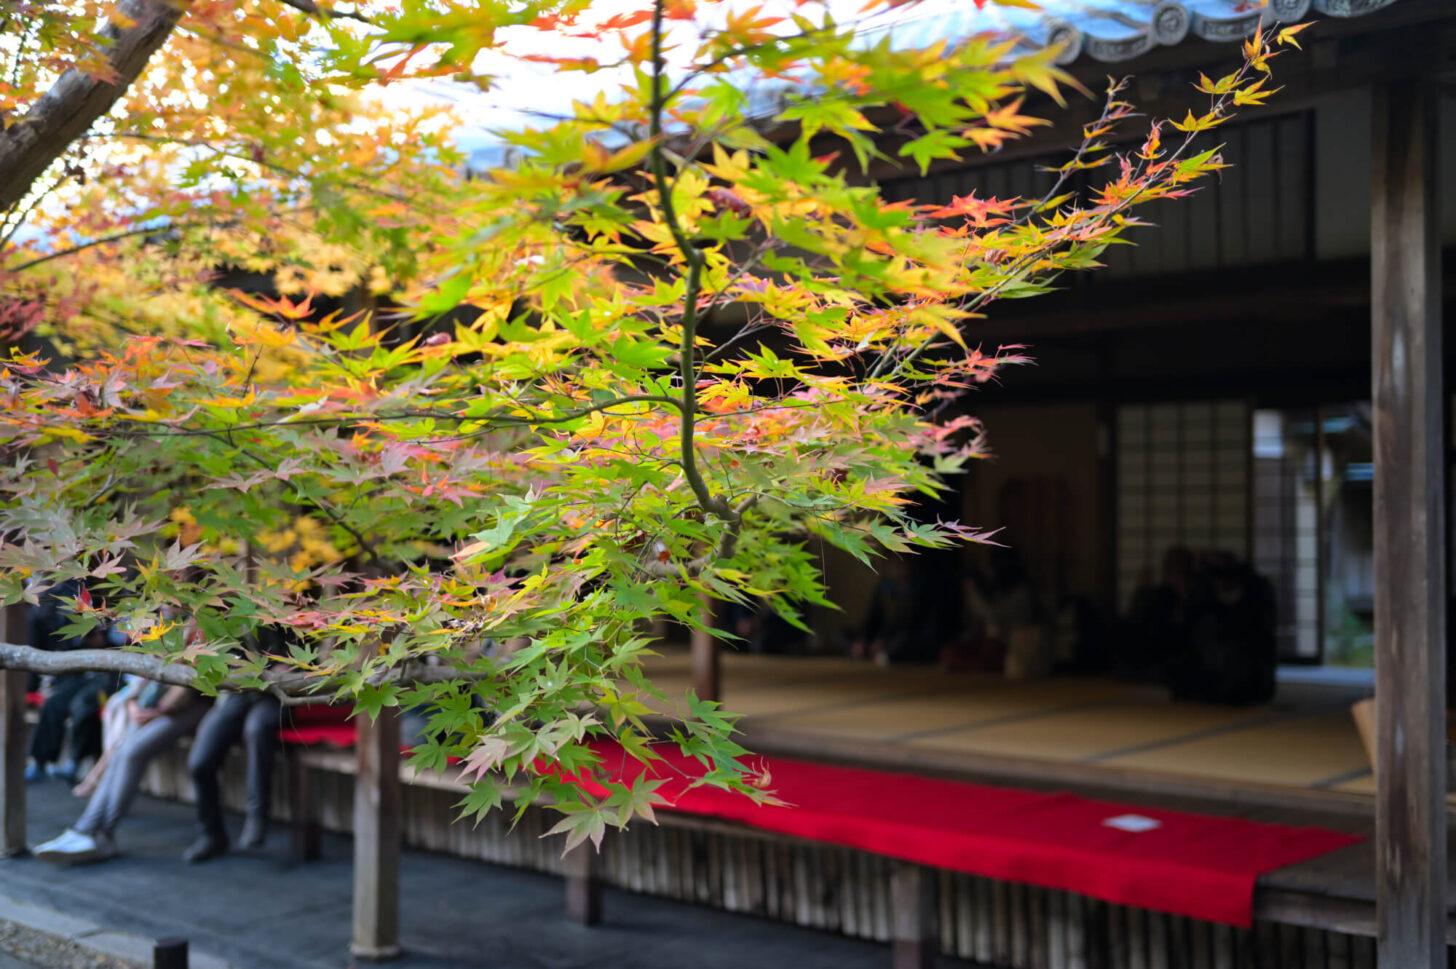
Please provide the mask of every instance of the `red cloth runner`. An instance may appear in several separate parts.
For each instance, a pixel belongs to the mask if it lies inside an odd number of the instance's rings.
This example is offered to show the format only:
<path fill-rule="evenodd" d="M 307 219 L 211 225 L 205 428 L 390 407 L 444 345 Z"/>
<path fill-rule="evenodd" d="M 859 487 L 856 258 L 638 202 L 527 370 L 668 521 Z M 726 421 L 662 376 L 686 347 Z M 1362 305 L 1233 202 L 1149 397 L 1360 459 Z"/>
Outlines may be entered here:
<path fill-rule="evenodd" d="M 279 731 L 279 739 L 285 743 L 308 745 L 325 744 L 341 748 L 353 748 L 357 739 L 357 728 L 349 719 L 353 712 L 349 705 L 317 704 L 309 704 L 286 708 L 284 715 L 285 725 Z"/>
<path fill-rule="evenodd" d="M 1080 893 L 1110 902 L 1240 926 L 1251 925 L 1254 885 L 1259 874 L 1348 846 L 1361 837 L 1313 827 L 1292 827 L 1093 800 L 1063 792 L 1044 793 L 780 758 L 762 758 L 768 786 L 787 806 L 757 805 L 744 796 L 706 787 L 690 788 L 682 775 L 701 776 L 702 766 L 662 744 L 663 765 L 655 765 L 649 776 L 667 779 L 658 792 L 666 802 L 662 809 L 737 821 L 758 828 L 855 848 L 943 869 Z M 640 777 L 642 765 L 625 759 L 619 747 L 598 745 L 605 771 L 625 777 Z"/>
<path fill-rule="evenodd" d="M 664 761 L 646 773 L 661 780 L 661 809 L 737 821 L 756 828 L 851 847 L 944 869 L 1080 893 L 1110 902 L 1240 926 L 1251 925 L 1254 887 L 1259 874 L 1349 846 L 1361 837 L 1313 827 L 1294 827 L 1093 800 L 1063 792 L 1045 793 L 781 758 L 756 758 L 752 761 L 783 805 L 757 805 L 745 796 L 707 787 L 689 788 L 689 779 L 703 774 L 703 766 L 668 745 L 656 746 Z M 347 722 L 348 707 L 300 707 L 280 736 L 285 742 L 353 747 L 356 727 Z M 596 743 L 604 774 L 635 778 L 645 773 L 641 764 L 626 759 L 617 744 Z"/>

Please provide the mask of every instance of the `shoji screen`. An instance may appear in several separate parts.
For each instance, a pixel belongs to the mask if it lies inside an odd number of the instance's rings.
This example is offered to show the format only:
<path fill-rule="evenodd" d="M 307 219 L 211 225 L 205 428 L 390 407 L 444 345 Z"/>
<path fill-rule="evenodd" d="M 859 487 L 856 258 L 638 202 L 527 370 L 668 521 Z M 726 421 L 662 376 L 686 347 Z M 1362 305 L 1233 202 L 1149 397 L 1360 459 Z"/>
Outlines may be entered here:
<path fill-rule="evenodd" d="M 1226 550 L 1245 558 L 1249 555 L 1249 511 L 1251 450 L 1251 408 L 1246 400 L 1218 400 L 1120 406 L 1117 424 L 1117 550 L 1119 603 L 1125 609 L 1145 572 L 1156 579 L 1165 550 L 1182 544 L 1194 550 Z"/>

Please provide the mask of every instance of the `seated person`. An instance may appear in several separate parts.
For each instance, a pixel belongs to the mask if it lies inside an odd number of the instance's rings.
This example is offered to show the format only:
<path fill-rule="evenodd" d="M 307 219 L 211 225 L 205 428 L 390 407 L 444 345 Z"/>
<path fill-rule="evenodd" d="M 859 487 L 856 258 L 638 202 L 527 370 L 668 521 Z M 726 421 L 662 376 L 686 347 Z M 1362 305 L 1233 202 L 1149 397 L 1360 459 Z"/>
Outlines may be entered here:
<path fill-rule="evenodd" d="M 1052 619 L 1052 654 L 1055 670 L 1060 673 L 1085 674 L 1106 672 L 1108 661 L 1106 631 L 1098 609 L 1085 597 L 1075 593 L 1063 597 Z"/>
<path fill-rule="evenodd" d="M 1273 698 L 1276 689 L 1277 645 L 1273 586 L 1243 561 L 1228 553 L 1211 555 L 1207 572 L 1207 594 L 1196 598 L 1189 613 L 1187 641 L 1170 663 L 1169 685 L 1174 698 L 1235 706 L 1266 703 Z"/>
<path fill-rule="evenodd" d="M 145 678 L 132 674 L 126 674 L 118 692 L 108 697 L 102 712 L 102 753 L 85 777 L 71 790 L 75 797 L 89 798 L 93 795 L 114 753 L 120 746 L 133 724 L 130 714 L 132 702 L 150 683 Z"/>
<path fill-rule="evenodd" d="M 969 575 L 965 583 L 965 616 L 967 635 L 942 652 L 942 665 L 949 669 L 1000 672 L 1007 669 L 1008 652 L 1015 641 L 1020 648 L 1018 660 L 1027 675 L 1040 672 L 1040 666 L 1049 666 L 1050 657 L 1036 591 L 1019 556 L 1012 549 L 996 547 L 991 550 L 989 576 Z"/>
<path fill-rule="evenodd" d="M 1189 636 L 1191 616 L 1203 594 L 1205 583 L 1192 549 L 1179 545 L 1168 548 L 1163 557 L 1160 575 L 1156 583 L 1147 571 L 1133 595 L 1124 625 L 1121 654 L 1118 658 L 1122 673 L 1159 679 L 1164 674 L 1170 657 L 1183 653 Z"/>
<path fill-rule="evenodd" d="M 196 727 L 209 705 L 205 698 L 185 688 L 149 683 L 123 703 L 133 727 L 111 755 L 110 761 L 80 818 L 60 836 L 38 847 L 34 853 L 42 860 L 65 864 L 79 864 L 101 861 L 116 855 L 114 832 L 126 814 L 138 790 L 143 772 L 149 763 Z"/>
<path fill-rule="evenodd" d="M 894 662 L 926 662 L 934 660 L 939 653 L 941 642 L 937 625 L 938 612 L 926 594 L 924 582 L 907 558 L 897 554 L 891 554 L 885 559 L 881 575 L 873 593 L 860 635 L 853 645 L 852 652 L 856 657 L 867 657 L 882 665 Z"/>
<path fill-rule="evenodd" d="M 74 784 L 81 761 L 100 757 L 102 749 L 100 713 L 105 696 L 118 690 L 120 677 L 114 673 L 72 672 L 55 677 L 41 707 L 38 721 L 30 739 L 29 751 L 31 762 L 25 774 L 27 781 L 39 781 L 48 776 L 58 776 Z M 86 592 L 77 580 L 64 580 L 42 594 L 39 606 L 30 613 L 29 625 L 30 645 L 39 649 L 67 651 L 84 648 L 100 648 L 118 643 L 119 632 L 97 629 L 84 636 L 66 636 L 60 631 L 75 619 L 74 601 Z M 68 723 L 70 729 L 68 761 L 60 763 L 61 752 L 66 745 Z"/>
<path fill-rule="evenodd" d="M 218 774 L 229 750 L 241 740 L 246 756 L 247 813 L 238 843 L 243 849 L 259 848 L 266 839 L 270 804 L 273 761 L 277 749 L 282 710 L 279 700 L 271 695 L 234 693 L 221 697 L 202 719 L 188 761 L 188 769 L 194 784 L 199 835 L 182 857 L 189 863 L 206 861 L 228 852 L 230 845 L 224 822 Z"/>
<path fill-rule="evenodd" d="M 199 834 L 182 858 L 189 863 L 203 862 L 227 853 L 230 846 L 223 815 L 218 774 L 229 750 L 241 740 L 246 756 L 246 819 L 237 845 L 243 849 L 259 848 L 266 839 L 270 809 L 273 762 L 279 743 L 278 734 L 282 721 L 282 705 L 275 696 L 259 693 L 231 693 L 219 699 L 203 717 L 187 763 L 194 785 Z M 258 630 L 255 646 L 267 655 L 278 655 L 285 650 L 289 631 L 278 627 L 265 627 Z"/>

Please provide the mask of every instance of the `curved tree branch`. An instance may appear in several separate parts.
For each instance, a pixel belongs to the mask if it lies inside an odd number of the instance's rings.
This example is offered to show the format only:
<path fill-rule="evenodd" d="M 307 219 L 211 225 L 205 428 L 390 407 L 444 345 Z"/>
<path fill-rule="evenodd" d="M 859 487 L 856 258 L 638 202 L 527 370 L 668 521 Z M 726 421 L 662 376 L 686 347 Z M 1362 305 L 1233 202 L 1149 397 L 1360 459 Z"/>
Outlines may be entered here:
<path fill-rule="evenodd" d="M 167 685 L 192 686 L 196 680 L 196 671 L 182 664 L 166 663 L 158 656 L 110 649 L 82 649 L 66 651 L 47 651 L 32 647 L 0 642 L 0 668 L 21 669 L 45 675 L 58 675 L 75 672 L 109 672 L 138 675 Z"/>
<path fill-rule="evenodd" d="M 162 684 L 189 687 L 197 686 L 197 671 L 188 665 L 166 662 L 161 656 L 115 649 L 81 649 L 65 651 L 49 651 L 0 641 L 0 669 L 15 669 L 50 675 L 84 672 L 107 672 L 137 675 Z M 305 700 L 327 698 L 333 694 L 319 689 L 327 683 L 327 677 L 312 673 L 284 670 L 266 670 L 263 675 L 267 690 L 281 697 Z M 391 670 L 370 679 L 405 683 L 428 683 L 481 678 L 484 674 L 442 666 L 417 665 L 411 668 Z M 257 688 L 251 684 L 229 678 L 218 684 L 219 691 L 232 692 Z"/>
<path fill-rule="evenodd" d="M 122 0 L 116 12 L 134 25 L 120 29 L 113 20 L 104 27 L 97 39 L 108 45 L 108 65 L 113 73 L 109 79 L 94 77 L 76 69 L 67 70 L 21 120 L 0 131 L 0 210 L 8 209 L 27 195 L 36 179 L 102 116 L 113 106 L 171 34 L 186 9 L 186 0 Z"/>
<path fill-rule="evenodd" d="M 356 11 L 346 11 L 331 7 L 320 6 L 311 0 L 282 0 L 285 4 L 308 14 L 323 19 L 350 19 L 369 24 L 374 23 L 369 17 Z"/>

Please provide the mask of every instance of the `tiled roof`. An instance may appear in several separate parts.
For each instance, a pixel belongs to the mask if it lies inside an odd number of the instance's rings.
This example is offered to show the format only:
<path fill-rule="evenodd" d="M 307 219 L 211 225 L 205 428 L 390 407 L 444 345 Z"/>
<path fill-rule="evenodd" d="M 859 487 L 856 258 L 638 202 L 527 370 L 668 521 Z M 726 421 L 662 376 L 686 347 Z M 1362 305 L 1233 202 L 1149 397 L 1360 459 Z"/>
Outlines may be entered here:
<path fill-rule="evenodd" d="M 1065 44 L 1058 61 L 1066 65 L 1082 57 L 1111 62 L 1131 59 L 1160 46 L 1171 46 L 1193 38 L 1229 43 L 1250 35 L 1260 24 L 1300 22 L 1315 13 L 1336 17 L 1354 17 L 1388 6 L 1397 0 L 1269 0 L 1265 5 L 1253 0 L 1042 0 L 1039 10 L 989 5 L 979 11 L 972 3 L 951 4 L 933 14 L 910 19 L 892 27 L 897 43 L 922 47 L 937 40 L 993 30 L 1019 36 L 1037 46 Z"/>
<path fill-rule="evenodd" d="M 889 35 L 893 47 L 922 49 L 942 40 L 952 41 L 990 32 L 1018 38 L 1029 48 L 1064 45 L 1057 62 L 1064 65 L 1083 59 L 1107 62 L 1127 61 L 1162 46 L 1173 46 L 1192 39 L 1232 43 L 1251 35 L 1260 25 L 1301 22 L 1316 14 L 1342 18 L 1357 17 L 1392 5 L 1399 0 L 1113 0 L 1036 0 L 1037 9 L 989 4 L 979 8 L 972 0 L 923 0 L 906 19 L 876 27 L 861 35 L 863 43 Z M 751 117 L 768 117 L 782 108 L 786 97 L 814 86 L 784 78 L 763 79 L 744 71 L 737 76 L 746 99 L 745 113 Z M 470 168 L 477 170 L 512 164 L 519 154 L 494 135 L 470 139 Z M 617 129 L 594 135 L 611 147 L 633 139 Z"/>

